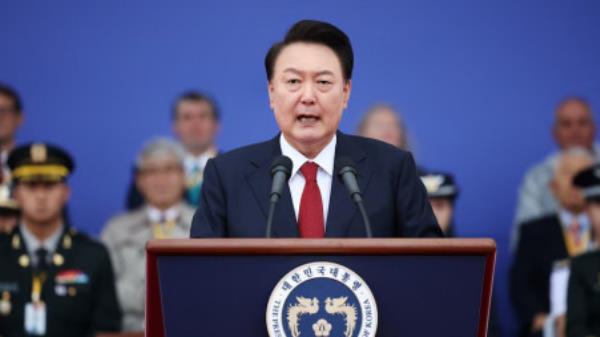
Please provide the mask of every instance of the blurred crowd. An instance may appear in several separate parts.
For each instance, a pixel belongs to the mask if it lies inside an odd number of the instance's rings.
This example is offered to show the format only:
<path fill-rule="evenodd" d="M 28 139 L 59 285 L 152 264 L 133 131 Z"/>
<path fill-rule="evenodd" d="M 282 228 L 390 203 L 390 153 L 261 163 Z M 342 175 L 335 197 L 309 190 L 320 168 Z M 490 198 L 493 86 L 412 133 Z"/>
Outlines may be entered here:
<path fill-rule="evenodd" d="M 0 233 L 0 323 L 0 336 L 21 336 L 22 326 L 42 336 L 47 326 L 28 316 L 27 310 L 37 312 L 42 297 L 46 306 L 58 309 L 48 312 L 48 329 L 65 330 L 64 336 L 81 336 L 100 331 L 141 331 L 144 327 L 145 277 L 145 244 L 149 239 L 188 238 L 195 208 L 198 204 L 203 181 L 203 171 L 207 161 L 220 153 L 215 140 L 220 130 L 220 112 L 214 99 L 200 92 L 186 92 L 175 99 L 170 114 L 174 136 L 151 139 L 143 145 L 135 159 L 123 212 L 107 220 L 98 241 L 77 230 L 77 224 L 71 224 L 66 207 L 70 192 L 67 178 L 75 169 L 75 161 L 64 147 L 46 143 L 16 144 L 16 135 L 24 120 L 24 108 L 18 93 L 9 86 L 0 84 Z M 595 142 L 596 126 L 590 104 L 581 97 L 567 97 L 556 105 L 552 132 L 558 150 L 542 160 L 525 173 L 520 187 L 515 219 L 510 229 L 513 258 L 510 273 L 510 294 L 519 323 L 519 336 L 584 336 L 600 329 L 600 253 L 595 251 L 600 243 L 600 147 Z M 418 170 L 439 225 L 449 238 L 460 234 L 460 225 L 454 222 L 455 202 L 459 196 L 459 186 L 451 173 L 418 166 Z M 411 150 L 407 127 L 400 113 L 388 104 L 376 104 L 365 113 L 357 128 L 358 135 L 380 140 L 407 151 Z M 493 307 L 489 336 L 499 336 L 498 324 Z M 18 303 L 27 303 L 27 309 L 16 307 Z"/>

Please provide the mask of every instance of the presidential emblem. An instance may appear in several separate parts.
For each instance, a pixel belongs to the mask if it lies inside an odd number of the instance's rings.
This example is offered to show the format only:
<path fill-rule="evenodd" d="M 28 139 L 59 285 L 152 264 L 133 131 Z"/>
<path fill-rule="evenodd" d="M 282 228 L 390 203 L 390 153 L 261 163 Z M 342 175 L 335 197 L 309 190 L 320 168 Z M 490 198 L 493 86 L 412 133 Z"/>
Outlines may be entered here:
<path fill-rule="evenodd" d="M 346 267 L 332 262 L 312 262 L 298 267 L 291 271 L 281 279 L 274 289 L 267 305 L 266 317 L 267 329 L 270 337 L 370 337 L 375 336 L 377 328 L 377 309 L 374 297 L 370 289 L 363 279 L 353 271 Z"/>

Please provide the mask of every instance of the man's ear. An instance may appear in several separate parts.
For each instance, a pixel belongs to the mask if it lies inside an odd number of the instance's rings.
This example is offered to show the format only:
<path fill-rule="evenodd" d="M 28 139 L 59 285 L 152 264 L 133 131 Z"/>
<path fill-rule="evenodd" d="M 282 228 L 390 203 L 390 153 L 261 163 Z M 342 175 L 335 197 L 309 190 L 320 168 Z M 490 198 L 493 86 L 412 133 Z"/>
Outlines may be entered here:
<path fill-rule="evenodd" d="M 269 105 L 272 111 L 273 109 L 274 111 L 274 102 L 273 97 L 274 87 L 271 80 L 269 80 L 268 83 L 268 91 L 269 101 Z"/>
<path fill-rule="evenodd" d="M 65 183 L 63 184 L 64 194 L 64 199 L 65 203 L 70 199 L 71 193 L 71 188 Z"/>
<path fill-rule="evenodd" d="M 344 97 L 343 102 L 343 108 L 345 109 L 347 108 L 351 93 L 352 87 L 352 83 L 351 79 L 348 79 L 344 85 L 343 90 Z"/>

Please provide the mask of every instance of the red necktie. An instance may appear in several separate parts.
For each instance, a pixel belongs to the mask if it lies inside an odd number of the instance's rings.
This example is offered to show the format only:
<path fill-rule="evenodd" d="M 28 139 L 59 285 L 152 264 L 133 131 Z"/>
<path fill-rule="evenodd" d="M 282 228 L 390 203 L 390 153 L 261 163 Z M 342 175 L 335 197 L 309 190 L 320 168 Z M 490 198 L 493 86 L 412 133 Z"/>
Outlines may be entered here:
<path fill-rule="evenodd" d="M 305 179 L 305 184 L 301 199 L 298 219 L 300 235 L 304 238 L 320 238 L 324 237 L 324 229 L 323 208 L 321 196 L 318 184 L 317 183 L 316 176 L 319 166 L 312 162 L 306 162 L 300 169 L 301 172 Z"/>

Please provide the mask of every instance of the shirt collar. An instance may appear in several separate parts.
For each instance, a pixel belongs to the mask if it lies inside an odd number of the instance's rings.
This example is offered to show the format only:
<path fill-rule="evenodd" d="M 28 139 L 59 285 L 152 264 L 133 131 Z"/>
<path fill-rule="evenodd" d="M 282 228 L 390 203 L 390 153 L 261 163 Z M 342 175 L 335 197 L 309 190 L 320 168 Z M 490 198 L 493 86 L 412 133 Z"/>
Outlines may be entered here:
<path fill-rule="evenodd" d="M 290 158 L 293 164 L 292 175 L 293 176 L 299 171 L 302 165 L 308 161 L 311 161 L 315 163 L 325 172 L 329 175 L 333 177 L 335 150 L 337 142 L 337 135 L 334 134 L 332 139 L 321 151 L 315 158 L 309 159 L 292 146 L 285 138 L 282 133 L 280 136 L 280 145 L 282 154 Z"/>
<path fill-rule="evenodd" d="M 581 231 L 587 230 L 590 226 L 589 220 L 584 211 L 578 214 L 574 214 L 566 210 L 562 209 L 559 212 L 559 216 L 563 229 L 567 229 L 572 222 L 573 222 L 574 218 L 577 218 L 581 229 Z"/>
<path fill-rule="evenodd" d="M 36 251 L 40 248 L 44 248 L 49 253 L 53 253 L 56 249 L 61 236 L 63 231 L 64 225 L 62 225 L 49 237 L 43 242 L 37 239 L 33 233 L 29 231 L 26 225 L 22 224 L 19 227 L 29 255 L 34 256 Z"/>
<path fill-rule="evenodd" d="M 176 221 L 179 216 L 180 212 L 179 205 L 172 206 L 172 207 L 164 211 L 162 211 L 155 207 L 148 205 L 146 211 L 148 218 L 152 223 L 158 223 L 162 221 Z"/>
<path fill-rule="evenodd" d="M 200 155 L 199 156 L 195 156 L 190 153 L 187 153 L 184 159 L 184 164 L 187 170 L 189 171 L 196 167 L 203 169 L 205 166 L 208 160 L 216 156 L 217 151 L 213 147 Z"/>

